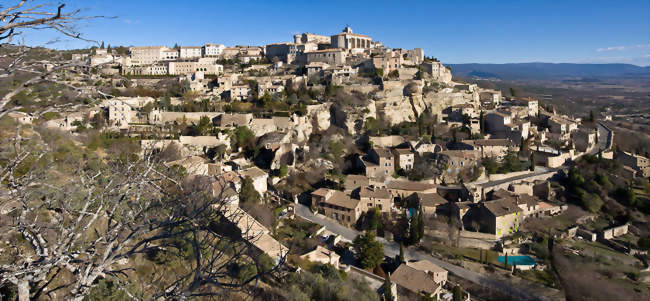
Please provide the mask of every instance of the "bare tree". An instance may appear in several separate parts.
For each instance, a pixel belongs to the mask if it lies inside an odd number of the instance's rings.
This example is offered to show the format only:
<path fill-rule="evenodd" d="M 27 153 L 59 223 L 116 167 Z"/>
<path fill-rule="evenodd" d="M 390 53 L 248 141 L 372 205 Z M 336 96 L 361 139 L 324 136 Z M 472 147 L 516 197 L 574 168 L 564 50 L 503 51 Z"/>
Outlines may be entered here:
<path fill-rule="evenodd" d="M 150 263 L 156 270 L 146 282 L 153 284 L 142 289 L 158 297 L 183 299 L 198 296 L 221 296 L 235 289 L 241 289 L 280 267 L 275 261 L 259 262 L 260 255 L 254 244 L 261 234 L 252 227 L 243 229 L 234 226 L 243 218 L 247 218 L 238 207 L 230 204 L 234 192 L 227 182 L 220 182 L 208 177 L 189 177 L 166 168 L 153 156 L 128 156 L 115 160 L 84 160 L 80 162 L 74 157 L 61 157 L 56 150 L 61 147 L 38 138 L 38 131 L 29 139 L 21 137 L 20 131 L 0 148 L 0 161 L 4 162 L 0 180 L 7 183 L 0 205 L 0 238 L 5 242 L 18 235 L 23 238 L 19 244 L 0 246 L 0 286 L 9 283 L 17 286 L 20 301 L 46 296 L 53 298 L 62 296 L 79 301 L 86 296 L 98 279 L 109 278 L 120 284 L 121 288 L 133 298 L 138 298 L 137 294 L 125 288 L 135 269 L 133 260 L 141 256 L 158 258 Z M 228 268 L 234 264 L 244 262 L 256 265 L 255 273 L 243 279 L 233 277 Z"/>
<path fill-rule="evenodd" d="M 0 5 L 0 46 L 1 53 L 0 58 L 0 78 L 10 76 L 16 73 L 29 74 L 29 78 L 21 82 L 19 86 L 3 96 L 0 100 L 0 118 L 11 111 L 5 107 L 13 96 L 28 89 L 33 85 L 42 82 L 51 82 L 63 85 L 70 89 L 80 93 L 82 89 L 59 79 L 55 76 L 64 70 L 68 72 L 76 73 L 81 76 L 85 75 L 78 70 L 87 70 L 90 66 L 85 62 L 80 62 L 64 60 L 59 57 L 54 57 L 49 60 L 28 59 L 28 53 L 33 48 L 15 42 L 29 30 L 53 30 L 64 36 L 80 40 L 97 43 L 96 41 L 86 39 L 77 29 L 77 23 L 84 20 L 107 17 L 101 16 L 90 16 L 82 15 L 80 9 L 66 11 L 65 3 L 53 5 L 43 1 L 32 1 L 22 0 L 13 5 L 7 7 Z M 44 65 L 48 64 L 49 68 L 43 69 Z M 97 92 L 107 97 L 103 92 Z"/>
<path fill-rule="evenodd" d="M 134 299 L 144 299 L 143 290 L 148 296 L 179 299 L 201 296 L 223 296 L 234 290 L 244 289 L 266 275 L 277 270 L 283 260 L 263 264 L 259 252 L 254 245 L 261 234 L 245 227 L 230 227 L 246 216 L 230 203 L 232 195 L 230 184 L 207 178 L 186 179 L 184 174 L 161 164 L 158 157 L 145 150 L 140 154 L 126 153 L 115 158 L 100 158 L 78 150 L 79 144 L 64 137 L 59 139 L 37 129 L 17 128 L 13 135 L 6 136 L 6 129 L 0 132 L 0 262 L 0 287 L 11 284 L 17 287 L 19 300 L 43 298 L 62 298 L 80 300 L 87 296 L 99 279 L 110 279 L 128 296 Z M 57 83 L 79 92 L 79 88 L 59 78 L 63 72 L 89 78 L 88 64 L 55 57 L 44 60 L 29 58 L 30 48 L 22 45 L 9 45 L 28 30 L 55 30 L 67 37 L 86 40 L 75 28 L 77 22 L 98 16 L 82 16 L 79 10 L 66 11 L 65 3 L 53 6 L 34 1 L 17 1 L 15 5 L 0 7 L 0 78 L 21 74 L 19 85 L 0 98 L 0 118 L 17 107 L 8 108 L 7 104 L 17 94 L 43 82 Z M 155 270 L 139 289 L 131 289 L 139 260 L 144 258 Z M 257 272 L 241 277 L 233 277 L 230 267 L 238 264 L 255 264 Z"/>

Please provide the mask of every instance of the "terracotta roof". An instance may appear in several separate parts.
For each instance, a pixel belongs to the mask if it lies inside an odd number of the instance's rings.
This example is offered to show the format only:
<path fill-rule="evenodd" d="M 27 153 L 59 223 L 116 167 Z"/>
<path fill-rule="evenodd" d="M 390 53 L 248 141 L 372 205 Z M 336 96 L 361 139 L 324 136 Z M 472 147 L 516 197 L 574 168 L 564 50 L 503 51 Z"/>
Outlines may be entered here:
<path fill-rule="evenodd" d="M 393 156 L 391 152 L 387 149 L 385 148 L 375 147 L 377 148 L 373 148 L 373 149 L 377 154 L 380 157 L 387 157 L 392 158 Z"/>
<path fill-rule="evenodd" d="M 446 270 L 435 264 L 427 260 L 419 260 L 421 261 L 409 262 L 408 261 L 407 265 L 421 271 L 428 272 L 438 273 L 439 272 L 446 272 Z"/>
<path fill-rule="evenodd" d="M 385 188 L 381 188 L 373 186 L 366 186 L 361 188 L 359 192 L 359 196 L 362 198 L 371 198 L 386 199 L 390 199 L 391 195 L 389 191 Z"/>
<path fill-rule="evenodd" d="M 501 199 L 493 201 L 488 201 L 483 203 L 486 209 L 487 209 L 495 216 L 502 216 L 512 214 L 516 212 L 521 212 L 522 210 L 514 199 L 510 198 L 504 198 L 506 199 Z"/>
<path fill-rule="evenodd" d="M 476 151 L 472 150 L 445 150 L 447 151 L 443 151 L 439 152 L 439 154 L 448 156 L 449 157 L 453 157 L 469 159 L 478 159 L 480 158 L 480 154 Z"/>
<path fill-rule="evenodd" d="M 321 196 L 323 197 L 327 196 L 330 190 L 331 189 L 324 188 L 320 188 L 311 193 L 313 195 Z"/>
<path fill-rule="evenodd" d="M 448 201 L 438 194 L 436 193 L 424 193 L 416 192 L 409 196 L 409 198 L 413 198 L 417 199 L 420 204 L 424 207 L 436 207 L 436 206 L 448 203 Z"/>
<path fill-rule="evenodd" d="M 465 140 L 462 142 L 470 144 L 469 143 L 479 146 L 512 146 L 513 144 L 510 140 L 506 139 L 479 139 L 477 140 Z"/>
<path fill-rule="evenodd" d="M 434 189 L 437 187 L 435 184 L 433 184 L 418 182 L 399 180 L 393 180 L 388 183 L 387 186 L 388 189 L 404 190 L 411 191 L 423 191 L 427 190 Z"/>
<path fill-rule="evenodd" d="M 410 150 L 412 149 L 404 148 L 397 148 L 393 149 L 393 152 L 400 155 L 405 155 L 412 154 L 414 153 Z"/>
<path fill-rule="evenodd" d="M 350 209 L 354 209 L 358 207 L 359 200 L 354 199 L 350 198 L 347 194 L 341 191 L 337 191 L 335 190 L 329 198 L 324 201 L 324 203 Z"/>
<path fill-rule="evenodd" d="M 424 292 L 428 294 L 432 294 L 435 293 L 439 285 L 434 282 L 433 278 L 423 271 L 416 269 L 405 264 L 401 264 L 394 272 L 391 276 L 391 280 L 398 285 L 403 287 L 417 294 Z"/>
<path fill-rule="evenodd" d="M 369 178 L 363 175 L 347 175 L 345 180 L 344 185 L 345 188 L 350 190 L 355 189 L 362 186 L 365 186 L 369 184 Z"/>

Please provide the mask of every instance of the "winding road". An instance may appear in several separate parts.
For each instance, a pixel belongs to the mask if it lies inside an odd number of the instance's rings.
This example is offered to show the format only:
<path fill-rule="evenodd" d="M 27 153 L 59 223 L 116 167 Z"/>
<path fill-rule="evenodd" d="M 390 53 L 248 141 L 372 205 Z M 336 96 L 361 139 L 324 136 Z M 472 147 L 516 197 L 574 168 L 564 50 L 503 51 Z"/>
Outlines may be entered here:
<path fill-rule="evenodd" d="M 493 288 L 521 300 L 538 300 L 542 301 L 564 299 L 560 291 L 532 283 L 519 284 L 515 286 L 504 279 L 497 276 L 493 276 L 489 277 L 441 260 L 434 257 L 427 253 L 409 248 L 404 250 L 406 257 L 410 260 L 427 260 L 445 269 L 459 277 L 463 278 L 474 283 Z M 314 223 L 322 225 L 328 230 L 339 235 L 348 240 L 352 241 L 360 232 L 343 226 L 333 221 L 321 216 L 314 215 L 310 208 L 301 204 L 297 204 L 295 208 L 295 213 L 299 216 Z M 384 255 L 391 257 L 396 257 L 399 253 L 399 244 L 377 237 L 384 245 Z M 546 293 L 543 297 L 540 293 Z"/>

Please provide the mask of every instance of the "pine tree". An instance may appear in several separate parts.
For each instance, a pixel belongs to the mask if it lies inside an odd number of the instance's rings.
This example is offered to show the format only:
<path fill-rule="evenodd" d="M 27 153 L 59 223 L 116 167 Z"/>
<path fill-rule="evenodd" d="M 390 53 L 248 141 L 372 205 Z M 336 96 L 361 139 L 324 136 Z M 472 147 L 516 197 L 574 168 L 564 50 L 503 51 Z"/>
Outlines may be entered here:
<path fill-rule="evenodd" d="M 390 279 L 390 273 L 387 273 L 386 276 L 384 286 L 384 296 L 383 296 L 385 301 L 389 301 L 393 300 L 391 286 L 392 288 L 392 283 Z"/>

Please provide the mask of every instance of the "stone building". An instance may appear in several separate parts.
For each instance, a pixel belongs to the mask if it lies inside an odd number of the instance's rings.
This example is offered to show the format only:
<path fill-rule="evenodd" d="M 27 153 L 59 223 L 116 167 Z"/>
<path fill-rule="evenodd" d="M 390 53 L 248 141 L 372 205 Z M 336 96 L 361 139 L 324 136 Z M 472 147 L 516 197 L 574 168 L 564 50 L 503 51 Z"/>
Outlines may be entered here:
<path fill-rule="evenodd" d="M 392 198 L 390 192 L 384 187 L 377 187 L 373 185 L 369 185 L 360 188 L 359 193 L 360 205 L 362 212 L 366 212 L 372 208 L 378 208 L 382 212 L 390 212 L 392 207 Z"/>
<path fill-rule="evenodd" d="M 348 26 L 346 26 L 341 33 L 331 36 L 331 48 L 340 48 L 348 50 L 356 51 L 373 48 L 373 43 L 372 38 L 366 35 L 358 34 L 353 33 L 352 29 Z"/>
<path fill-rule="evenodd" d="M 345 63 L 347 55 L 346 56 L 346 51 L 340 48 L 334 48 L 332 49 L 326 49 L 306 52 L 305 55 L 307 64 L 315 62 L 321 62 L 326 63 L 330 65 L 341 65 Z"/>
<path fill-rule="evenodd" d="M 410 148 L 396 148 L 392 150 L 395 160 L 395 167 L 400 168 L 407 171 L 413 169 L 413 166 L 415 159 L 414 153 L 412 152 Z"/>
<path fill-rule="evenodd" d="M 423 71 L 431 75 L 435 80 L 445 83 L 449 83 L 452 79 L 452 75 L 450 70 L 441 63 L 436 61 L 429 61 L 422 63 Z"/>
<path fill-rule="evenodd" d="M 481 226 L 482 233 L 483 232 L 494 234 L 496 238 L 499 238 L 510 235 L 518 231 L 519 226 L 524 217 L 523 215 L 523 211 L 514 199 L 510 198 L 504 198 L 492 201 L 481 202 L 477 208 L 481 210 L 478 222 Z"/>
<path fill-rule="evenodd" d="M 384 148 L 379 148 L 375 147 L 368 152 L 368 156 L 365 158 L 361 158 L 361 163 L 367 177 L 372 178 L 383 178 L 391 176 L 395 173 L 394 158 L 392 154 L 388 149 Z"/>
<path fill-rule="evenodd" d="M 464 140 L 460 143 L 468 147 L 467 148 L 471 150 L 475 150 L 479 151 L 482 158 L 493 158 L 499 161 L 503 159 L 507 154 L 509 150 L 515 150 L 516 146 L 510 140 L 506 139 L 479 139 L 475 140 Z"/>
<path fill-rule="evenodd" d="M 220 57 L 223 51 L 226 47 L 222 44 L 215 44 L 209 43 L 204 45 L 202 49 L 203 51 L 203 56 L 206 57 Z"/>
<path fill-rule="evenodd" d="M 130 47 L 129 50 L 131 59 L 130 60 L 130 64 L 134 66 L 154 64 L 155 63 L 162 60 L 166 55 L 167 51 L 171 50 L 170 48 L 162 46 L 145 46 L 143 47 Z"/>
<path fill-rule="evenodd" d="M 182 59 L 193 59 L 202 57 L 203 51 L 202 47 L 198 46 L 181 46 L 180 49 L 179 54 L 179 58 Z"/>
<path fill-rule="evenodd" d="M 323 188 L 320 188 L 312 193 L 312 206 L 318 209 L 319 213 L 324 215 L 329 218 L 333 219 L 344 225 L 351 225 L 356 223 L 362 212 L 360 206 L 360 200 L 353 199 L 343 192 L 335 190 Z"/>
<path fill-rule="evenodd" d="M 308 33 L 296 34 L 294 36 L 294 43 L 297 44 L 315 43 L 316 44 L 330 44 L 332 39 L 328 36 L 321 35 L 310 33 L 306 32 Z"/>

